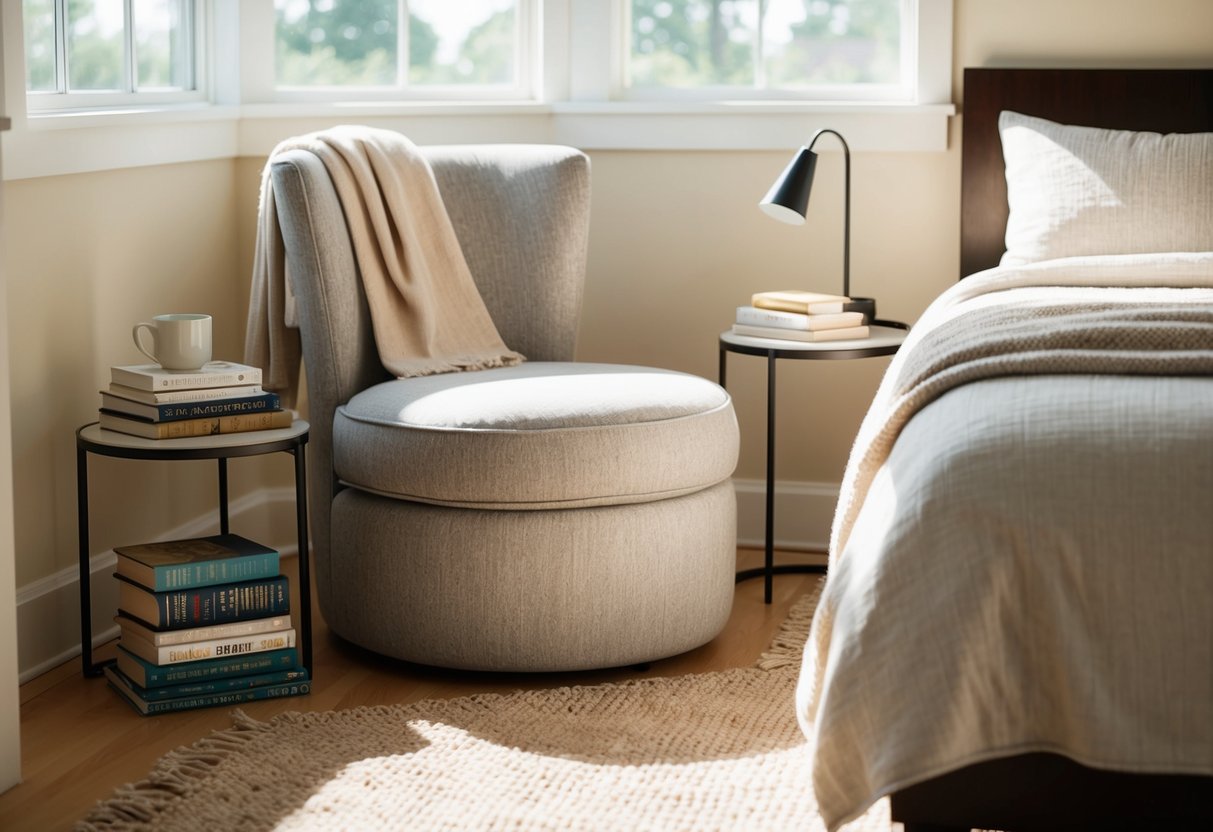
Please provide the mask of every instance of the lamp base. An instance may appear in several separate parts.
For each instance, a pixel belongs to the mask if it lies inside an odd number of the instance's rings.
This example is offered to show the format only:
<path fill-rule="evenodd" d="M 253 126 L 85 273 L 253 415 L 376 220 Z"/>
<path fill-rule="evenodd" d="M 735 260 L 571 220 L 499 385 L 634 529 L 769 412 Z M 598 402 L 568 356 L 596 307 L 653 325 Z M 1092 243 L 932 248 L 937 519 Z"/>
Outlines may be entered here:
<path fill-rule="evenodd" d="M 864 314 L 864 324 L 870 324 L 876 320 L 876 302 L 874 298 L 852 297 L 848 303 L 844 304 L 844 311 L 857 311 Z"/>

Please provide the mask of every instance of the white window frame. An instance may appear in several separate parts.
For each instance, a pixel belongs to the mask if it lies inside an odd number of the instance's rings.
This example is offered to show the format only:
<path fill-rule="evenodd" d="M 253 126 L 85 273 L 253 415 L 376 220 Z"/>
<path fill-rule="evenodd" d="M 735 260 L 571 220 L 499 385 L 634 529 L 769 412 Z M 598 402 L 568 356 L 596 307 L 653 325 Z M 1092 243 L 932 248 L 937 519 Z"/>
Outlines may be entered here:
<path fill-rule="evenodd" d="M 23 36 L 20 0 L 4 0 L 2 20 L 4 85 L 14 129 L 2 135 L 5 179 L 12 179 L 241 156 L 266 156 L 283 138 L 352 121 L 400 130 L 420 144 L 495 142 L 563 143 L 587 150 L 634 150 L 789 151 L 805 141 L 819 128 L 829 127 L 845 134 L 852 151 L 935 152 L 947 150 L 948 119 L 956 112 L 951 100 L 952 0 L 915 0 L 916 82 L 912 101 L 738 100 L 619 100 L 620 53 L 621 0 L 536 0 L 542 13 L 532 27 L 543 60 L 533 62 L 529 99 L 464 101 L 359 99 L 326 100 L 284 97 L 275 89 L 273 59 L 274 13 L 272 0 L 199 0 L 207 7 L 205 36 L 212 47 L 202 64 L 208 81 L 208 102 L 47 113 L 26 110 Z"/>
<path fill-rule="evenodd" d="M 271 80 L 271 89 L 260 88 L 255 94 L 258 99 L 282 102 L 344 102 L 353 100 L 365 102 L 393 102 L 408 101 L 431 102 L 484 102 L 536 100 L 534 66 L 541 63 L 542 55 L 538 54 L 535 34 L 539 25 L 541 0 L 516 0 L 516 19 L 517 51 L 515 57 L 515 84 L 511 86 L 414 84 L 367 87 L 335 86 L 302 86 L 278 85 Z M 260 64 L 268 55 L 270 66 L 258 68 L 257 77 L 273 79 L 274 73 L 272 49 L 255 57 Z M 271 18 L 271 32 L 274 25 L 272 3 L 249 3 L 250 9 L 243 14 L 264 15 L 267 5 Z"/>
<path fill-rule="evenodd" d="M 206 59 L 209 53 L 207 35 L 210 4 L 205 0 L 192 0 L 193 7 L 188 32 L 193 51 L 190 70 L 192 89 L 182 90 L 86 91 L 66 91 L 66 51 L 65 32 L 58 31 L 56 49 L 59 90 L 25 92 L 26 109 L 31 113 L 93 110 L 204 103 L 208 101 Z M 133 32 L 127 27 L 124 34 L 127 44 L 127 55 L 134 57 Z M 125 66 L 127 86 L 134 85 L 132 73 L 136 71 L 133 66 Z M 64 6 L 67 0 L 58 0 L 57 6 Z M 24 66 L 21 76 L 24 82 Z M 56 13 L 62 13 L 61 7 Z"/>

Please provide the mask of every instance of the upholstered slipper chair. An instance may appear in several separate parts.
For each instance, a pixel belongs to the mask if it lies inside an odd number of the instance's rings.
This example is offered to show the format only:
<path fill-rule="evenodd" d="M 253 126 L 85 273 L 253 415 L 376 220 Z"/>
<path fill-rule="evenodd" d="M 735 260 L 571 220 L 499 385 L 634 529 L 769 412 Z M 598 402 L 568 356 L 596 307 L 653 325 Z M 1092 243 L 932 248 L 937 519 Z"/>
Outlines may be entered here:
<path fill-rule="evenodd" d="M 644 367 L 572 362 L 581 299 L 588 231 L 589 171 L 587 157 L 567 147 L 467 146 L 424 149 L 478 288 L 504 342 L 530 359 L 518 366 L 399 379 L 389 377 L 378 360 L 366 301 L 339 202 L 322 162 L 309 151 L 295 150 L 275 157 L 271 177 L 301 329 L 311 430 L 309 492 L 316 585 L 322 615 L 334 633 L 371 651 L 417 663 L 474 670 L 551 671 L 630 665 L 687 651 L 715 638 L 728 619 L 733 595 L 736 503 L 730 478 L 736 463 L 739 436 L 730 398 L 718 385 L 694 375 Z"/>

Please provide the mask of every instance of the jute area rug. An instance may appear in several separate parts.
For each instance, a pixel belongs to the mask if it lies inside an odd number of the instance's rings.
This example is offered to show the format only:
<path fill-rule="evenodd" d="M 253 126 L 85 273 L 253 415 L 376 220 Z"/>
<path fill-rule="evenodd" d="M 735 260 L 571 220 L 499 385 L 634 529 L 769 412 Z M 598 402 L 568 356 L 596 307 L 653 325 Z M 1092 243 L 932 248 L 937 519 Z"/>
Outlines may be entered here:
<path fill-rule="evenodd" d="M 740 830 L 825 832 L 812 795 L 805 739 L 795 719 L 793 699 L 800 658 L 816 599 L 808 596 L 796 604 L 770 648 L 754 666 L 704 674 L 461 698 L 327 712 L 290 712 L 261 723 L 236 710 L 232 727 L 164 756 L 145 780 L 124 787 L 99 805 L 76 827 L 83 830 L 304 830 Z M 863 817 L 844 827 L 849 832 L 887 832 L 891 827 L 884 800 Z"/>

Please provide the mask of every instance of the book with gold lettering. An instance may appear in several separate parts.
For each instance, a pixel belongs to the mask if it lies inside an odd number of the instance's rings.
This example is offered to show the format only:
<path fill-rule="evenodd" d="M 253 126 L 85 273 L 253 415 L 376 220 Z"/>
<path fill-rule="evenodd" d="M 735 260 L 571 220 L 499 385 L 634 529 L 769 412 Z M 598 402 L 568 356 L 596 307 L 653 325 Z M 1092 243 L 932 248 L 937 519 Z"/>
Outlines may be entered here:
<path fill-rule="evenodd" d="M 115 547 L 117 561 L 116 572 L 154 592 L 239 582 L 279 576 L 279 553 L 275 550 L 236 534 L 229 533 L 202 537 L 145 543 Z"/>
<path fill-rule="evenodd" d="M 170 439 L 283 428 L 291 426 L 293 419 L 293 410 L 277 410 L 157 422 L 107 410 L 102 408 L 99 412 L 99 423 L 101 428 L 150 439 Z"/>
<path fill-rule="evenodd" d="M 114 574 L 118 581 L 120 611 L 149 624 L 155 629 L 175 629 L 192 628 L 290 613 L 290 596 L 287 575 L 227 584 L 154 592 L 119 574 Z"/>
<path fill-rule="evenodd" d="M 120 645 L 130 653 L 158 666 L 221 658 L 227 658 L 249 654 L 295 647 L 296 637 L 295 628 L 248 635 L 204 640 L 179 644 L 157 645 L 151 641 L 136 636 L 133 630 L 125 629 L 121 631 Z"/>

